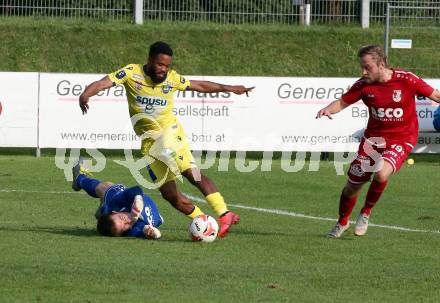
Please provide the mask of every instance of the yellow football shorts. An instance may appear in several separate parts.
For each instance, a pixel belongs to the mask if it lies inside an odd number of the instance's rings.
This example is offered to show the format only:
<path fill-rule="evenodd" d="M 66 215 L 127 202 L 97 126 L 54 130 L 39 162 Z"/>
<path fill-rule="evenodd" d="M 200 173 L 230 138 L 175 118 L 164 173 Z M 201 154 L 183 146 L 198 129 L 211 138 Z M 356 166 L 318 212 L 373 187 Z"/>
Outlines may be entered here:
<path fill-rule="evenodd" d="M 160 186 L 168 181 L 175 180 L 177 175 L 179 175 L 190 168 L 195 168 L 197 167 L 191 152 L 188 140 L 184 131 L 180 123 L 176 122 L 169 127 L 165 129 L 153 138 L 147 138 L 142 141 L 141 151 L 144 156 L 148 156 L 148 160 L 147 169 L 150 177 L 154 183 Z"/>

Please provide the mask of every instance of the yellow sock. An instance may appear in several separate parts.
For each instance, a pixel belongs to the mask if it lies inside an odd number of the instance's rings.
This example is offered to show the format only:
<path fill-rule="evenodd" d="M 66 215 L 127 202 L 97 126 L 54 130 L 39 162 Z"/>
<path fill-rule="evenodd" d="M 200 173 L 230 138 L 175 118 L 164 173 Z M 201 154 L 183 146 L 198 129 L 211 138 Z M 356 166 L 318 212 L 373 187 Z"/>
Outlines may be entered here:
<path fill-rule="evenodd" d="M 219 216 L 228 211 L 226 204 L 222 195 L 218 192 L 210 194 L 204 198 L 208 201 L 208 203 L 217 215 Z"/>
<path fill-rule="evenodd" d="M 194 204 L 194 209 L 191 213 L 187 215 L 189 218 L 193 219 L 198 216 L 204 214 L 200 209 L 200 208 L 195 205 Z"/>

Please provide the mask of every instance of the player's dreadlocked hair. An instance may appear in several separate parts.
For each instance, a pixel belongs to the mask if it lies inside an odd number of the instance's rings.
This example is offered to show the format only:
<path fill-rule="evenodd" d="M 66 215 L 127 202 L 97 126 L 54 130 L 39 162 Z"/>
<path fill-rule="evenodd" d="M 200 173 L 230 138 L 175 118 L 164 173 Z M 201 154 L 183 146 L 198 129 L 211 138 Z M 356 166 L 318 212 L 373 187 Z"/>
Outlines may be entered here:
<path fill-rule="evenodd" d="M 358 57 L 361 58 L 365 56 L 366 55 L 371 55 L 376 62 L 378 64 L 382 62 L 384 62 L 385 66 L 387 66 L 387 59 L 384 51 L 380 46 L 376 45 L 367 45 L 369 46 L 362 47 L 358 52 Z"/>
<path fill-rule="evenodd" d="M 99 218 L 97 224 L 97 229 L 99 233 L 100 234 L 104 236 L 110 236 L 108 237 L 114 236 L 114 231 L 113 233 L 114 227 L 114 221 L 111 216 L 111 213 L 100 217 Z"/>
<path fill-rule="evenodd" d="M 172 57 L 173 56 L 173 52 L 170 46 L 166 43 L 161 41 L 157 41 L 150 46 L 149 55 L 150 58 L 160 54 L 164 54 Z"/>

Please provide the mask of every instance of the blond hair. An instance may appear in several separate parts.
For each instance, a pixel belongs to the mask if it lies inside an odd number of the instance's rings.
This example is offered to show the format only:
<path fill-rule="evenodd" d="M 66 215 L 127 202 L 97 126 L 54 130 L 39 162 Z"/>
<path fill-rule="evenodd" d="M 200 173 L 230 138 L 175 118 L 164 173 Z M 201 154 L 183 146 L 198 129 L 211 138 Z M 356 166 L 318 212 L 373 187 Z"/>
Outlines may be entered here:
<path fill-rule="evenodd" d="M 376 45 L 367 45 L 369 46 L 362 47 L 358 52 L 358 58 L 362 58 L 367 55 L 371 55 L 378 65 L 379 65 L 382 61 L 386 67 L 387 65 L 387 59 L 384 51 L 380 46 Z"/>

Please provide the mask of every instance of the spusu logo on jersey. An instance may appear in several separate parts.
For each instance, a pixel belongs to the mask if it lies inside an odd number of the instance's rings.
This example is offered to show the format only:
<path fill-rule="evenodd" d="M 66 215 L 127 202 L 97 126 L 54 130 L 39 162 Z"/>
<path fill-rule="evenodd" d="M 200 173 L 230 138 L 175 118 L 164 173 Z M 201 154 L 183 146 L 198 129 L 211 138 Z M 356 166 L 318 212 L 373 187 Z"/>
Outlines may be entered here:
<path fill-rule="evenodd" d="M 403 121 L 403 116 L 404 112 L 402 108 L 377 108 L 371 107 L 371 114 L 374 119 L 387 122 L 390 121 Z"/>
<path fill-rule="evenodd" d="M 145 105 L 144 112 L 148 114 L 152 114 L 158 109 L 162 109 L 167 106 L 167 100 L 159 98 L 160 97 L 154 97 L 136 96 L 136 102 L 143 108 Z"/>

